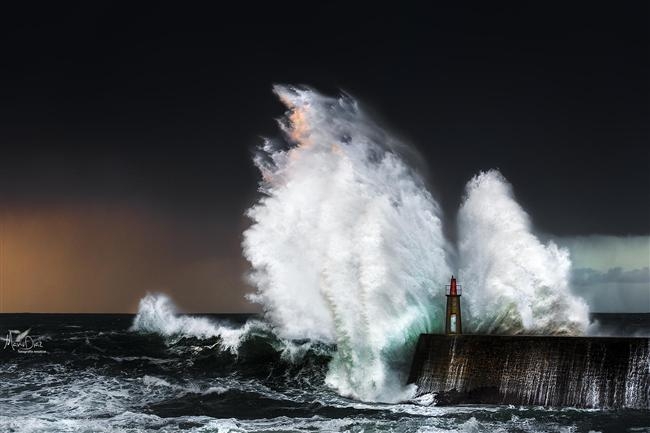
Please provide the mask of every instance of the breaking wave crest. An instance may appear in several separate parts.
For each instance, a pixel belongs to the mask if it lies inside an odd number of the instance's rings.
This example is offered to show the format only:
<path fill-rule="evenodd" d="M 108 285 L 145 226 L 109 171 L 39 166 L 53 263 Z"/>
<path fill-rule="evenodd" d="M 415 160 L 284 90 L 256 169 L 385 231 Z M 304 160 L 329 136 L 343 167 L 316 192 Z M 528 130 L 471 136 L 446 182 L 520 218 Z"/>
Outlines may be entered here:
<path fill-rule="evenodd" d="M 134 320 L 131 330 L 140 332 L 153 333 L 167 337 L 177 339 L 186 337 L 203 339 L 218 338 L 221 347 L 233 353 L 237 353 L 239 346 L 253 331 L 270 333 L 270 327 L 264 321 L 249 321 L 243 326 L 238 328 L 216 323 L 204 317 L 195 317 L 177 314 L 177 310 L 174 304 L 165 294 L 149 294 L 140 300 L 138 312 Z"/>
<path fill-rule="evenodd" d="M 338 348 L 327 375 L 327 383 L 342 394 L 363 400 L 392 402 L 408 398 L 413 390 L 405 386 L 404 365 L 419 333 L 440 330 L 443 296 L 439 288 L 450 275 L 439 206 L 418 177 L 399 157 L 401 144 L 368 119 L 350 97 L 328 98 L 308 89 L 277 86 L 273 89 L 289 110 L 279 124 L 285 132 L 286 143 L 267 141 L 255 161 L 263 176 L 260 187 L 263 197 L 247 212 L 253 223 L 244 233 L 243 250 L 253 269 L 251 278 L 258 291 L 250 298 L 263 305 L 268 318 L 282 338 L 309 338 L 335 343 Z"/>
<path fill-rule="evenodd" d="M 554 242 L 542 243 L 532 232 L 529 217 L 514 199 L 511 186 L 498 171 L 492 170 L 478 174 L 467 184 L 465 196 L 459 212 L 459 242 L 460 276 L 467 289 L 463 301 L 466 306 L 468 331 L 480 333 L 499 333 L 580 334 L 586 330 L 588 323 L 588 307 L 582 299 L 571 294 L 569 285 L 571 264 L 568 250 L 558 247 Z"/>
<path fill-rule="evenodd" d="M 169 344 L 174 345 L 185 339 L 205 340 L 204 345 L 195 347 L 191 350 L 215 349 L 218 345 L 219 350 L 243 359 L 262 354 L 276 356 L 285 362 L 298 363 L 303 361 L 305 357 L 312 355 L 329 357 L 331 353 L 331 347 L 315 341 L 304 340 L 294 341 L 279 338 L 268 323 L 260 320 L 250 319 L 240 325 L 224 322 L 217 322 L 205 317 L 196 317 L 177 313 L 177 309 L 169 297 L 163 294 L 148 294 L 140 301 L 138 312 L 130 329 L 134 332 L 154 334 L 160 335 L 168 339 Z"/>

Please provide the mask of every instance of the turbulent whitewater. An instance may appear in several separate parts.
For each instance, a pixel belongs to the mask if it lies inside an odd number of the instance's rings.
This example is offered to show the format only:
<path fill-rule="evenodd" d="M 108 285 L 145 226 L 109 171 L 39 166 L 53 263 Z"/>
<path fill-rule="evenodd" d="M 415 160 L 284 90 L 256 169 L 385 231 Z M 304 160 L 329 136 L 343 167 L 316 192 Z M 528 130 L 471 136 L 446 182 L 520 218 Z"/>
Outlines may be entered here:
<path fill-rule="evenodd" d="M 338 349 L 330 365 L 326 382 L 341 394 L 372 401 L 398 401 L 409 397 L 414 390 L 404 387 L 406 371 L 404 367 L 419 333 L 440 330 L 443 295 L 440 288 L 451 273 L 439 206 L 415 172 L 398 155 L 402 145 L 364 115 L 355 101 L 348 97 L 328 98 L 311 90 L 277 86 L 274 91 L 289 110 L 280 122 L 286 140 L 267 141 L 255 161 L 263 176 L 260 188 L 263 196 L 248 212 L 253 225 L 244 233 L 243 250 L 253 269 L 251 279 L 258 291 L 250 298 L 263 305 L 267 316 L 280 336 L 287 339 L 313 339 L 335 343 Z"/>

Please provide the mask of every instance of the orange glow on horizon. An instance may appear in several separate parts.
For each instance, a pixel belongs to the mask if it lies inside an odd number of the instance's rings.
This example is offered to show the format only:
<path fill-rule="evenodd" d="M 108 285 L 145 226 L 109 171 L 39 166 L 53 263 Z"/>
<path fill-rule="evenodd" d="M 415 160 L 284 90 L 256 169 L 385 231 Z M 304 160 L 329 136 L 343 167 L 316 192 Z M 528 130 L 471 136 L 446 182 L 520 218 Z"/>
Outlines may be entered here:
<path fill-rule="evenodd" d="M 4 210 L 0 217 L 0 312 L 135 312 L 140 298 L 147 292 L 166 292 L 184 311 L 201 312 L 255 311 L 256 307 L 244 300 L 244 293 L 250 291 L 241 277 L 248 267 L 239 252 L 235 236 L 232 255 L 216 252 L 196 241 L 196 235 L 176 221 L 156 216 L 150 212 L 119 207 L 97 206 L 66 206 L 68 207 Z M 208 251 L 198 255 L 197 250 Z"/>

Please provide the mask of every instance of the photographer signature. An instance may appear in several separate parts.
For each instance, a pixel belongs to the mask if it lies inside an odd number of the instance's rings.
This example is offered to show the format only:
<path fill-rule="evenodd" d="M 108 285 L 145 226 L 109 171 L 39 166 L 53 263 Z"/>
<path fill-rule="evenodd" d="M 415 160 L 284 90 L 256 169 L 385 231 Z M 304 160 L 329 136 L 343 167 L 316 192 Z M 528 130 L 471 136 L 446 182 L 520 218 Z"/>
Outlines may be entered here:
<path fill-rule="evenodd" d="M 5 343 L 3 349 L 9 348 L 14 351 L 22 353 L 27 352 L 35 352 L 39 353 L 44 351 L 35 350 L 43 347 L 41 339 L 34 339 L 29 335 L 31 328 L 24 331 L 14 330 L 9 330 L 5 339 Z"/>

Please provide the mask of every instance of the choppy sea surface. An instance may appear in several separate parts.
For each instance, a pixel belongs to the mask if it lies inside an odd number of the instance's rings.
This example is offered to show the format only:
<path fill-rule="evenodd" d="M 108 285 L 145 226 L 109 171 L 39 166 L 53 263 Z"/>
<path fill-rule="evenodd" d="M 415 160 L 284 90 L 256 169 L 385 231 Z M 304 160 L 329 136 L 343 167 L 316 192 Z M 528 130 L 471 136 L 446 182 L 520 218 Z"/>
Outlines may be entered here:
<path fill-rule="evenodd" d="M 333 347 L 307 341 L 295 341 L 289 346 L 278 340 L 268 327 L 253 325 L 261 319 L 245 315 L 210 315 L 209 319 L 231 330 L 240 340 L 236 351 L 225 340 L 227 333 L 215 338 L 171 337 L 131 330 L 134 315 L 2 314 L 0 323 L 0 432 L 300 432 L 304 431 L 361 432 L 388 431 L 407 432 L 650 432 L 650 415 L 649 411 L 526 407 L 476 405 L 469 406 L 435 407 L 428 398 L 394 404 L 365 403 L 339 396 L 325 385 L 324 380 Z"/>

